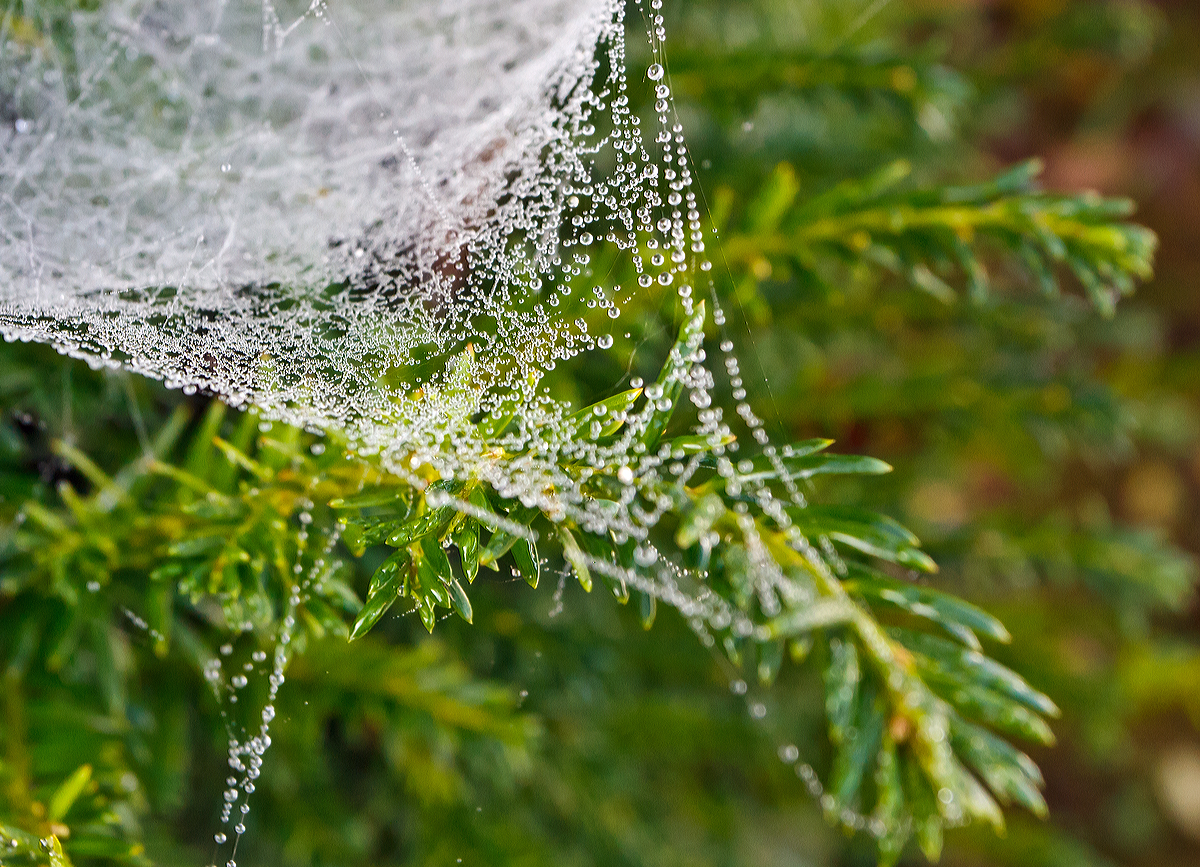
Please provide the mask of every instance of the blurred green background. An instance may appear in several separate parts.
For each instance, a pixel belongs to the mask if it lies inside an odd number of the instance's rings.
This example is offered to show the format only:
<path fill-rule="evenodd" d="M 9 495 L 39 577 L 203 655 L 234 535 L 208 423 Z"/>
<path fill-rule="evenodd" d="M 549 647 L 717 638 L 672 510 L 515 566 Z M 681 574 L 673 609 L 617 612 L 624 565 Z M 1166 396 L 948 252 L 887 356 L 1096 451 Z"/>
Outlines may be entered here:
<path fill-rule="evenodd" d="M 921 177 L 980 178 L 1021 159 L 1042 158 L 1047 188 L 1130 196 L 1162 242 L 1154 278 L 1107 320 L 1068 298 L 1042 304 L 1016 290 L 988 305 L 944 304 L 868 280 L 805 293 L 770 263 L 730 268 L 773 393 L 760 399 L 781 408 L 792 436 L 819 433 L 898 467 L 886 480 L 845 494 L 868 499 L 915 530 L 944 569 L 938 579 L 999 614 L 1015 633 L 1011 662 L 1064 706 L 1057 747 L 1033 754 L 1046 771 L 1050 822 L 1016 820 L 1003 841 L 969 831 L 949 838 L 946 863 L 987 865 L 1200 864 L 1200 677 L 1193 559 L 1200 545 L 1200 293 L 1200 7 L 1191 2 L 1072 2 L 1066 0 L 688 5 L 679 39 L 701 54 L 737 41 L 755 61 L 730 72 L 748 83 L 738 92 L 714 76 L 697 87 L 693 147 L 713 155 L 707 184 L 726 184 L 744 198 L 745 181 L 720 170 L 755 160 L 764 176 L 780 160 L 795 168 L 801 190 L 877 165 L 882 153 L 903 151 Z M 853 92 L 835 74 L 825 87 L 801 72 L 806 57 L 859 51 L 908 59 L 915 76 L 891 67 L 891 85 Z M 729 863 L 866 863 L 851 844 L 831 839 L 827 853 Z"/>
<path fill-rule="evenodd" d="M 1061 704 L 1057 746 L 1031 753 L 1045 771 L 1049 821 L 1013 812 L 1004 838 L 974 827 L 948 834 L 943 864 L 1030 867 L 1200 865 L 1200 613 L 1193 590 L 1200 534 L 1200 58 L 1200 8 L 1188 0 L 665 0 L 670 74 L 708 208 L 719 229 L 712 272 L 736 330 L 753 403 L 781 440 L 834 437 L 840 450 L 877 456 L 897 467 L 889 477 L 821 486 L 821 498 L 876 507 L 913 528 L 942 567 L 934 582 L 998 614 L 1015 636 L 998 656 Z M 414 617 L 385 619 L 370 640 L 348 646 L 334 637 L 310 649 L 292 668 L 238 863 L 258 865 L 868 865 L 876 859 L 870 842 L 829 829 L 804 785 L 776 755 L 789 743 L 820 769 L 826 753 L 820 677 L 798 666 L 748 697 L 767 709 L 760 721 L 729 688 L 732 671 L 668 611 L 645 633 L 635 613 L 551 580 L 533 593 L 522 583 L 477 584 L 474 627 L 448 619 L 431 639 Z M 1044 187 L 1131 197 L 1161 242 L 1155 277 L 1107 318 L 1075 287 L 1057 297 L 1039 293 L 1028 276 L 984 242 L 979 261 L 992 275 L 988 293 L 948 265 L 949 298 L 936 283 L 915 287 L 861 256 L 818 251 L 809 258 L 772 253 L 771 234 L 813 195 L 906 161 L 913 188 L 980 181 L 1033 156 L 1044 160 Z M 0 639 L 10 691 L 20 679 L 36 703 L 5 702 L 7 731 L 33 731 L 28 758 L 7 743 L 11 761 L 29 761 L 57 780 L 92 756 L 118 821 L 157 864 L 194 864 L 210 857 L 224 771 L 224 733 L 200 676 L 185 663 L 156 657 L 144 633 L 130 625 L 110 664 L 62 678 L 54 667 L 29 675 L 20 634 Z M 139 451 L 139 437 L 162 428 L 177 405 L 202 412 L 204 401 L 62 359 L 43 347 L 0 346 L 4 518 L 29 498 L 52 498 L 55 485 L 73 472 L 46 444 L 62 437 L 111 469 Z M 673 338 L 667 315 L 647 306 L 627 341 L 558 384 L 563 394 L 604 392 L 629 372 L 651 373 Z M 128 725 L 109 729 L 95 721 L 116 706 Z M 0 600 L 0 613 L 17 623 L 19 611 Z M 914 848 L 901 863 L 924 863 Z"/>

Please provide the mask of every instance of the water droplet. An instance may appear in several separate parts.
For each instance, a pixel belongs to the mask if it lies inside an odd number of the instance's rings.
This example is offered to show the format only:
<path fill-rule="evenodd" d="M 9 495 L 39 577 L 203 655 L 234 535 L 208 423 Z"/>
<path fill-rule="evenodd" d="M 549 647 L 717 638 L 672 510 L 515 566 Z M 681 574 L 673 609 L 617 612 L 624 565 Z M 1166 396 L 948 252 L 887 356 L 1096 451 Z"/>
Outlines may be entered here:
<path fill-rule="evenodd" d="M 647 70 L 647 75 L 650 80 L 654 81 L 658 81 L 662 79 L 665 71 L 663 66 L 658 63 L 652 63 Z"/>

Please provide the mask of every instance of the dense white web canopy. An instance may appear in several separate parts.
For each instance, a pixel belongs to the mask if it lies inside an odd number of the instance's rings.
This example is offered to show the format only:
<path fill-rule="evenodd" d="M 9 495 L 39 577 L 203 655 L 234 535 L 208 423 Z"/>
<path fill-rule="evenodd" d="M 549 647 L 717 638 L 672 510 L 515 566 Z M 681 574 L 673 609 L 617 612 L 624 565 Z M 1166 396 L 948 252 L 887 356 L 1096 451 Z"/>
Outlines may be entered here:
<path fill-rule="evenodd" d="M 358 0 L 302 5 L 253 0 L 182 2 L 115 0 L 73 15 L 73 34 L 54 42 L 25 32 L 11 15 L 0 38 L 0 325 L 6 336 L 53 342 L 67 351 L 164 379 L 171 385 L 201 387 L 299 423 L 356 427 L 361 420 L 392 421 L 396 395 L 413 389 L 405 369 L 472 342 L 491 386 L 525 378 L 523 368 L 590 343 L 578 324 L 554 316 L 544 302 L 563 263 L 555 264 L 567 187 L 591 182 L 583 158 L 593 123 L 597 44 L 619 49 L 618 13 L 604 0 L 457 0 L 416 3 Z"/>

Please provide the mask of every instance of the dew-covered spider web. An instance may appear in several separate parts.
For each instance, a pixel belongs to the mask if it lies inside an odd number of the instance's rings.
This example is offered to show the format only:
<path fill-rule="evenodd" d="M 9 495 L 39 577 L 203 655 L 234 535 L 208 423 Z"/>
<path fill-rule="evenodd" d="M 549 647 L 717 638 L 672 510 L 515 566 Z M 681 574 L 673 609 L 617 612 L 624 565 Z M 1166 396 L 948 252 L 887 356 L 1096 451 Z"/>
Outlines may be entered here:
<path fill-rule="evenodd" d="M 575 552 L 588 563 L 679 609 L 711 644 L 710 628 L 749 637 L 755 624 L 651 543 L 651 530 L 671 505 L 645 496 L 656 476 L 685 482 L 700 466 L 697 456 L 644 446 L 644 432 L 665 400 L 687 401 L 690 432 L 723 457 L 733 428 L 773 455 L 761 422 L 747 405 L 738 362 L 727 339 L 714 363 L 706 363 L 699 322 L 676 352 L 681 382 L 649 383 L 643 410 L 611 409 L 624 425 L 616 438 L 580 437 L 574 408 L 550 399 L 543 382 L 557 364 L 610 347 L 630 299 L 639 292 L 672 293 L 681 324 L 697 317 L 703 297 L 711 323 L 724 324 L 712 288 L 692 164 L 670 92 L 659 0 L 631 3 L 648 36 L 647 63 L 626 64 L 626 5 L 620 0 L 107 0 L 72 13 L 66 35 L 43 38 L 11 14 L 0 19 L 0 330 L 6 338 L 44 342 L 98 365 L 120 367 L 312 430 L 336 430 L 400 475 L 430 465 L 442 478 L 482 478 L 502 497 L 637 544 L 638 571 Z M 227 823 L 253 789 L 273 712 L 267 707 L 260 730 L 231 738 Z M 763 547 L 748 546 L 763 608 L 803 604 L 806 590 L 787 579 Z M 601 247 L 624 255 L 634 277 L 612 284 L 593 267 Z M 275 656 L 245 663 L 270 674 L 272 697 L 283 679 L 286 634 Z M 632 80 L 652 90 L 652 121 L 644 124 L 629 105 Z M 786 527 L 784 509 L 765 486 L 752 492 L 764 513 Z M 622 490 L 602 501 L 587 494 L 588 480 L 599 473 Z M 712 396 L 718 375 L 733 395 L 735 412 L 725 413 Z M 287 619 L 318 572 L 300 568 Z M 210 676 L 221 696 L 237 692 L 214 657 Z M 516 416 L 497 442 L 479 421 Z M 800 538 L 797 543 L 820 569 L 825 561 Z M 597 413 L 598 429 L 615 420 Z"/>
<path fill-rule="evenodd" d="M 46 342 L 98 365 L 121 367 L 313 430 L 336 430 L 398 472 L 429 463 L 444 477 L 474 473 L 504 496 L 640 537 L 657 514 L 599 511 L 560 468 L 565 459 L 601 470 L 619 467 L 617 482 L 628 485 L 671 457 L 634 453 L 664 386 L 650 383 L 646 412 L 609 445 L 582 444 L 571 411 L 547 397 L 542 381 L 558 362 L 611 346 L 625 305 L 634 293 L 675 293 L 681 322 L 711 293 L 697 191 L 665 71 L 660 0 L 633 5 L 646 23 L 650 61 L 630 70 L 625 55 L 626 8 L 620 0 L 351 0 L 275 3 L 268 0 L 105 0 L 92 11 L 75 11 L 68 38 L 40 38 L 11 13 L 0 20 L 0 326 L 5 338 Z M 695 434 L 719 440 L 729 434 L 696 331 L 681 399 L 691 399 Z M 602 244 L 623 252 L 635 270 L 626 286 L 593 273 L 592 258 Z M 494 446 L 473 421 L 515 414 L 504 444 L 520 461 L 495 460 Z M 651 86 L 657 122 L 649 131 L 630 107 L 627 75 Z M 725 344 L 724 372 L 739 400 L 745 396 L 736 359 Z M 760 422 L 743 402 L 740 418 L 765 443 Z"/>
<path fill-rule="evenodd" d="M 558 239 L 568 185 L 587 183 L 581 157 L 592 107 L 595 46 L 614 35 L 613 10 L 604 2 L 555 1 L 394 3 L 363 0 L 305 6 L 226 0 L 190 3 L 113 1 L 74 15 L 74 40 L 66 46 L 23 38 L 8 15 L 0 68 L 3 156 L 0 165 L 0 279 L 5 334 L 51 341 L 70 352 L 163 379 L 170 385 L 204 389 L 297 423 L 355 429 L 423 423 L 392 406 L 414 383 L 388 377 L 462 348 L 472 338 L 496 389 L 523 378 L 524 370 L 590 343 L 575 323 L 549 316 L 541 283 L 561 267 Z"/>

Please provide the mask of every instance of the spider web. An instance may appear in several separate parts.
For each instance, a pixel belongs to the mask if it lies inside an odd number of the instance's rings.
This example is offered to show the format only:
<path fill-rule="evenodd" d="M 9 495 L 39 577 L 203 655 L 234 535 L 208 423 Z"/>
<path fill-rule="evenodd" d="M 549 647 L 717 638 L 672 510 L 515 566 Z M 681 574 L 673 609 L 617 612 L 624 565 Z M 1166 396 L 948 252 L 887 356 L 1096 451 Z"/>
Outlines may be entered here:
<path fill-rule="evenodd" d="M 530 362 L 505 349 L 515 331 L 540 327 L 539 346 L 583 337 L 577 324 L 546 317 L 535 283 L 538 271 L 550 271 L 564 178 L 583 168 L 572 136 L 587 115 L 597 42 L 614 35 L 615 9 L 597 0 L 463 0 L 412 4 L 359 0 L 294 8 L 236 0 L 194 3 L 113 1 L 94 12 L 75 12 L 70 42 L 22 36 L 21 20 L 7 15 L 0 36 L 0 324 L 6 337 L 52 342 L 63 351 L 165 380 L 171 386 L 203 389 L 297 423 L 330 428 L 388 416 L 395 396 L 414 387 L 406 369 L 474 341 L 487 372 L 502 381 Z"/>
<path fill-rule="evenodd" d="M 48 41 L 11 14 L 0 21 L 0 332 L 8 339 L 39 340 L 98 365 L 118 366 L 312 429 L 337 429 L 399 470 L 428 461 L 448 477 L 468 471 L 486 476 L 505 495 L 536 501 L 550 483 L 580 503 L 579 485 L 554 469 L 578 439 L 567 408 L 548 399 L 537 386 L 558 361 L 612 344 L 610 335 L 589 331 L 588 309 L 617 320 L 631 293 L 673 286 L 688 317 L 704 239 L 686 149 L 660 63 L 637 71 L 656 88 L 657 136 L 648 146 L 626 92 L 625 11 L 619 0 L 428 0 L 416 4 L 361 0 L 272 5 L 268 0 L 211 0 L 202 3 L 113 1 L 73 14 L 68 35 Z M 531 456 L 517 466 L 486 459 L 490 444 L 466 420 L 515 408 L 521 415 L 508 444 Z M 606 286 L 590 272 L 591 255 L 604 243 L 630 256 L 639 276 L 627 286 Z M 702 417 L 698 434 L 727 433 L 707 393 L 712 378 L 700 364 L 686 386 Z M 595 467 L 626 464 L 635 436 L 582 456 Z M 649 39 L 655 57 L 661 56 L 662 20 L 651 0 Z"/>

